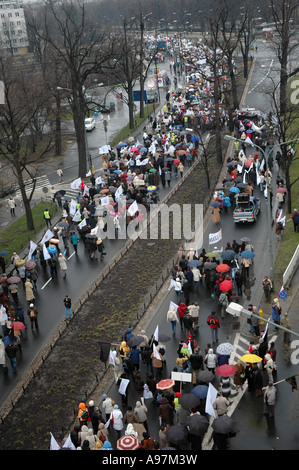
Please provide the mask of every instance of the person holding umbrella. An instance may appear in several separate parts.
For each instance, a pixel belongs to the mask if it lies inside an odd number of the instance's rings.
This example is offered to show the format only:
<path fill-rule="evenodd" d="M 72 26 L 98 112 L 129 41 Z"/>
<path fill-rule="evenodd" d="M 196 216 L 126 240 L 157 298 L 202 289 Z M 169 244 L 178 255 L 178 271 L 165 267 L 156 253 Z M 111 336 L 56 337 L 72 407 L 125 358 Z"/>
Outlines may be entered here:
<path fill-rule="evenodd" d="M 26 278 L 25 287 L 25 289 L 26 301 L 30 304 L 35 300 L 34 289 L 32 284 L 29 278 Z"/>

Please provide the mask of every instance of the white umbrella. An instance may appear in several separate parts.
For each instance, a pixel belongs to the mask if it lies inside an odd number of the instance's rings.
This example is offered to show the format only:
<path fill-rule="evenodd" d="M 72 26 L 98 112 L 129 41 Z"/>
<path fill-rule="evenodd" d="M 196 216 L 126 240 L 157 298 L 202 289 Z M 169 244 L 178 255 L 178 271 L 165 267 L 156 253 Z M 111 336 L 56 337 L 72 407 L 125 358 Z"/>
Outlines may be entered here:
<path fill-rule="evenodd" d="M 234 349 L 234 346 L 232 344 L 228 343 L 220 343 L 216 350 L 216 353 L 223 355 L 230 355 Z"/>

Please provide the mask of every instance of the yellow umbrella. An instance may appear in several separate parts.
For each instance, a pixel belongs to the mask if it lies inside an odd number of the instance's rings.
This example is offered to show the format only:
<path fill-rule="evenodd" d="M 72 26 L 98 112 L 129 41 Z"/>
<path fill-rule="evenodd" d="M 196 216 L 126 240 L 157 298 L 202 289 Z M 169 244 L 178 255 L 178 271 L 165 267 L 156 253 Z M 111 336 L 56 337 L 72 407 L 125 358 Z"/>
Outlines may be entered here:
<path fill-rule="evenodd" d="M 252 354 L 248 353 L 250 354 L 246 354 L 241 357 L 241 360 L 247 363 L 257 363 L 262 361 L 262 358 L 254 354 Z"/>

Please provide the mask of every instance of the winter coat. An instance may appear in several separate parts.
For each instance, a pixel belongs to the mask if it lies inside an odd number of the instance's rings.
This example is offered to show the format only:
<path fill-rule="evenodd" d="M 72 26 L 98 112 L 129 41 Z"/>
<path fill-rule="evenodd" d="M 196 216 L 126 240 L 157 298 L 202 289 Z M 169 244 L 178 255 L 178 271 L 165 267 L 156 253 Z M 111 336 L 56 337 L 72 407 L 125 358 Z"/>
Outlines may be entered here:
<path fill-rule="evenodd" d="M 161 402 L 160 406 L 159 404 L 159 409 L 160 417 L 161 417 L 164 424 L 169 425 L 171 424 L 171 419 L 173 408 L 165 397 L 162 397 Z"/>
<path fill-rule="evenodd" d="M 212 218 L 212 222 L 217 223 L 219 223 L 221 219 L 220 218 L 220 211 L 219 207 L 215 207 L 214 209 L 213 207 Z"/>
<path fill-rule="evenodd" d="M 35 296 L 34 296 L 32 283 L 28 280 L 25 283 L 25 289 L 26 301 L 31 301 L 35 299 Z"/>
<path fill-rule="evenodd" d="M 277 305 L 273 305 L 272 308 L 272 318 L 274 322 L 278 322 L 280 319 L 280 310 L 278 306 Z"/>
<path fill-rule="evenodd" d="M 198 318 L 199 314 L 199 306 L 194 305 L 190 305 L 188 308 L 189 311 L 192 318 Z"/>
<path fill-rule="evenodd" d="M 236 370 L 234 376 L 234 384 L 238 386 L 242 386 L 244 382 L 245 379 L 241 377 L 241 374 L 245 374 L 245 368 L 242 363 L 237 363 L 236 365 L 235 363 Z"/>
<path fill-rule="evenodd" d="M 193 319 L 188 312 L 184 317 L 183 320 L 183 324 L 186 329 L 190 330 L 192 327 L 193 323 Z"/>
<path fill-rule="evenodd" d="M 78 438 L 80 445 L 82 445 L 88 434 L 89 429 L 86 425 L 82 425 L 81 430 L 78 434 Z"/>
<path fill-rule="evenodd" d="M 182 318 L 186 315 L 187 305 L 183 303 L 180 303 L 179 308 L 178 306 L 177 312 L 180 318 Z"/>
<path fill-rule="evenodd" d="M 139 364 L 140 360 L 140 350 L 136 347 L 137 348 L 132 348 L 130 351 L 129 356 L 131 360 L 134 365 Z"/>
<path fill-rule="evenodd" d="M 217 364 L 217 357 L 214 353 L 212 348 L 210 348 L 207 355 L 205 357 L 205 362 L 208 368 L 215 368 Z"/>
<path fill-rule="evenodd" d="M 89 446 L 91 450 L 93 450 L 95 446 L 95 443 L 97 439 L 98 438 L 94 435 L 93 430 L 91 427 L 89 430 L 88 428 L 87 434 L 85 438 L 85 440 L 88 440 L 89 442 Z"/>
<path fill-rule="evenodd" d="M 122 410 L 116 409 L 114 408 L 112 412 L 111 413 L 110 418 L 113 417 L 113 429 L 121 431 L 122 430 L 124 426 L 123 421 L 123 415 L 121 411 Z"/>
<path fill-rule="evenodd" d="M 163 360 L 161 354 L 160 354 L 157 352 L 161 359 L 156 358 L 152 352 L 151 357 L 153 361 L 152 364 L 153 362 L 153 367 L 158 368 L 162 368 L 163 364 Z"/>
<path fill-rule="evenodd" d="M 59 254 L 58 260 L 61 270 L 67 270 L 67 266 L 65 257 L 64 256 L 60 256 Z"/>
<path fill-rule="evenodd" d="M 179 321 L 177 315 L 176 310 L 174 306 L 171 306 L 167 313 L 167 321 L 174 321 L 178 322 Z"/>
<path fill-rule="evenodd" d="M 215 400 L 213 404 L 213 408 L 217 411 L 218 416 L 225 414 L 227 411 L 227 407 L 229 406 L 229 402 L 226 398 L 222 396 L 218 396 Z"/>
<path fill-rule="evenodd" d="M 134 410 L 134 412 L 138 419 L 138 422 L 142 423 L 146 421 L 147 421 L 147 408 L 144 404 L 143 406 L 140 401 L 137 401 Z"/>
<path fill-rule="evenodd" d="M 134 411 L 132 410 L 127 410 L 124 416 L 124 419 L 125 423 L 134 423 L 138 422 L 138 419 Z"/>
<path fill-rule="evenodd" d="M 105 414 L 109 414 L 113 411 L 114 407 L 112 403 L 112 399 L 109 397 L 108 397 L 103 401 L 102 406 L 103 410 Z"/>
<path fill-rule="evenodd" d="M 104 423 L 100 422 L 98 426 L 97 438 L 100 439 L 100 438 L 103 434 L 108 440 L 108 436 L 109 432 L 107 428 L 105 428 Z"/>

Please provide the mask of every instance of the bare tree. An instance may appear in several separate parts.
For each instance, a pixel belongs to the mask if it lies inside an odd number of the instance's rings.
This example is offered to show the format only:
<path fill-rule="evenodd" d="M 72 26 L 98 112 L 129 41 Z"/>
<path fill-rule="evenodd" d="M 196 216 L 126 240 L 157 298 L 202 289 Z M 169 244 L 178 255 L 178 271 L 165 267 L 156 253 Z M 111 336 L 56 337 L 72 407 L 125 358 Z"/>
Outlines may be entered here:
<path fill-rule="evenodd" d="M 0 157 L 12 171 L 20 188 L 27 220 L 27 226 L 28 230 L 34 230 L 34 223 L 30 204 L 35 188 L 35 184 L 37 173 L 35 166 L 36 162 L 41 160 L 52 147 L 52 142 L 51 135 L 43 135 L 43 143 L 40 139 L 38 148 L 34 154 L 32 152 L 32 138 L 36 131 L 36 124 L 41 129 L 46 120 L 45 113 L 47 106 L 48 97 L 43 82 L 42 77 L 38 75 L 34 75 L 24 68 L 17 68 L 8 60 L 0 59 L 0 75 L 4 85 L 4 92 L 5 102 L 1 107 L 0 132 Z M 33 183 L 32 190 L 27 195 L 25 180 L 29 178 Z"/>
<path fill-rule="evenodd" d="M 95 15 L 90 15 L 88 11 L 88 4 L 77 2 L 62 4 L 49 2 L 46 7 L 42 7 L 42 14 L 37 15 L 33 9 L 29 20 L 29 25 L 37 36 L 43 41 L 48 43 L 67 72 L 66 81 L 59 86 L 69 90 L 70 104 L 73 115 L 78 151 L 78 176 L 85 177 L 87 172 L 87 155 L 85 129 L 85 84 L 90 75 L 95 74 L 106 68 L 112 68 L 116 65 L 111 61 L 114 54 L 114 46 L 113 35 L 102 27 L 101 23 L 95 19 Z"/>

